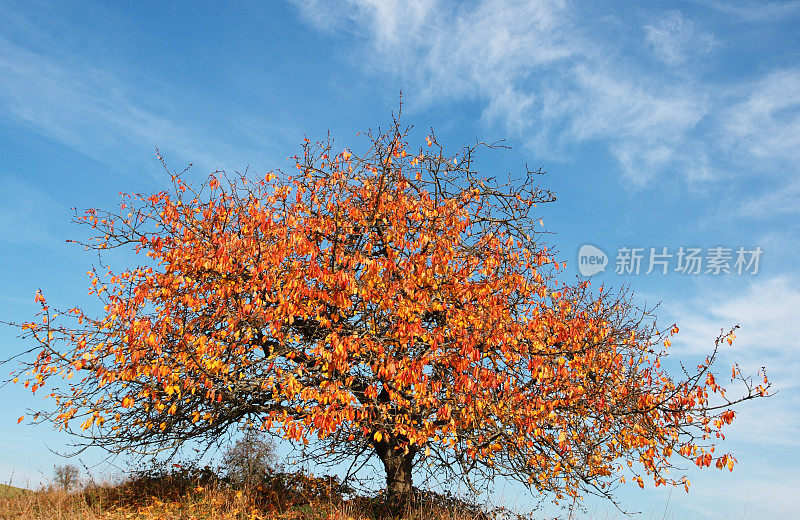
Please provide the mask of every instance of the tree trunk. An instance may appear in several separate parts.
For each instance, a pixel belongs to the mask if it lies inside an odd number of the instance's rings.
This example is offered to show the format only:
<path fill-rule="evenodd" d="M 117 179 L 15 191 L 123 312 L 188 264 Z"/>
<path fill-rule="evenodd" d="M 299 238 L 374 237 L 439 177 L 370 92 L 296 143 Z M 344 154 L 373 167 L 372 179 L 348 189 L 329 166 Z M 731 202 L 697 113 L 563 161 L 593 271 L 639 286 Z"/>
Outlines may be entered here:
<path fill-rule="evenodd" d="M 375 446 L 377 453 L 383 464 L 386 472 L 387 492 L 387 501 L 390 508 L 394 513 L 403 514 L 411 504 L 413 497 L 412 474 L 414 452 L 406 449 L 398 449 L 396 445 L 385 442 L 380 442 Z"/>

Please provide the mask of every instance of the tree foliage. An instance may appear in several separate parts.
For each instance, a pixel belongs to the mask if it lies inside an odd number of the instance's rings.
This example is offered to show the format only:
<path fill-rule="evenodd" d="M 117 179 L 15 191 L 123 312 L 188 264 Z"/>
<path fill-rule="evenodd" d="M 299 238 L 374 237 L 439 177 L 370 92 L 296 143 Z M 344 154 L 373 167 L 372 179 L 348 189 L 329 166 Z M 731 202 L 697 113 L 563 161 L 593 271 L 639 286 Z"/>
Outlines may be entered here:
<path fill-rule="evenodd" d="M 594 493 L 609 497 L 626 474 L 641 486 L 646 475 L 656 484 L 690 485 L 667 472 L 682 458 L 702 466 L 733 467 L 734 457 L 712 450 L 722 428 L 735 418 L 730 405 L 767 394 L 768 381 L 757 385 L 734 369 L 731 377 L 747 383 L 745 394 L 729 399 L 710 371 L 717 348 L 695 369 L 676 379 L 660 366 L 676 328 L 659 332 L 651 316 L 633 306 L 629 294 L 558 282 L 559 265 L 544 242 L 538 206 L 555 198 L 537 185 L 537 171 L 503 183 L 472 170 L 479 143 L 447 156 L 432 132 L 417 151 L 408 146 L 408 133 L 395 120 L 387 132 L 368 133 L 370 147 L 362 154 L 306 139 L 292 174 L 271 172 L 254 182 L 245 174 L 213 174 L 201 185 L 187 181 L 188 173 L 170 173 L 171 189 L 151 195 L 124 194 L 118 213 L 90 209 L 76 221 L 89 227 L 96 237 L 83 245 L 90 249 L 130 248 L 147 258 L 142 265 L 115 272 L 90 271 L 91 289 L 105 309 L 98 317 L 73 307 L 57 316 L 39 293 L 39 320 L 21 325 L 37 356 L 18 374 L 34 392 L 50 384 L 54 407 L 37 416 L 79 436 L 84 442 L 114 451 L 159 449 L 193 441 L 212 443 L 231 427 L 254 425 L 303 444 L 316 437 L 329 456 L 355 460 L 376 456 L 384 464 L 390 496 L 410 496 L 413 470 L 448 471 L 477 480 L 506 476 L 557 498 Z M 69 385 L 50 383 L 64 377 Z"/>

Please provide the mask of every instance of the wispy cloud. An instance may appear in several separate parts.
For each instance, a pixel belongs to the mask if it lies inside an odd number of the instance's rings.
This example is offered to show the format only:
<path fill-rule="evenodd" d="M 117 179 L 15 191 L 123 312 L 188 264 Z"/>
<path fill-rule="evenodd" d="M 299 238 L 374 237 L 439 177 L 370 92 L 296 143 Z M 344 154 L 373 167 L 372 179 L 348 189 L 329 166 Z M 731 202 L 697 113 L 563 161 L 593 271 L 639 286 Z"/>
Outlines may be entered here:
<path fill-rule="evenodd" d="M 668 65 L 674 66 L 683 64 L 698 52 L 705 54 L 709 52 L 715 44 L 715 40 L 711 34 L 697 30 L 693 22 L 687 19 L 678 11 L 670 11 L 652 23 L 645 26 L 647 42 L 651 47 L 655 57 Z"/>
<path fill-rule="evenodd" d="M 778 158 L 795 163 L 800 160 L 800 68 L 774 71 L 763 78 L 749 84 L 745 97 L 724 110 L 722 128 L 731 148 L 742 149 L 753 158 L 763 160 Z"/>
<path fill-rule="evenodd" d="M 714 0 L 702 0 L 697 2 L 698 3 L 735 17 L 739 21 L 750 23 L 760 23 L 782 21 L 800 16 L 800 1 L 769 2 L 756 0 L 735 1 L 729 0 L 722 1 Z"/>
<path fill-rule="evenodd" d="M 697 296 L 687 302 L 664 309 L 676 318 L 681 330 L 680 341 L 675 343 L 687 352 L 708 352 L 709 343 L 720 331 L 737 324 L 741 326 L 736 343 L 737 355 L 745 354 L 749 351 L 772 352 L 778 355 L 785 355 L 791 364 L 800 363 L 796 358 L 800 348 L 800 341 L 795 330 L 797 314 L 796 309 L 800 307 L 800 286 L 794 278 L 788 275 L 765 278 L 755 275 L 753 280 L 744 288 L 730 293 L 723 290 L 710 290 L 699 286 Z M 782 360 L 780 370 L 788 369 Z"/>
<path fill-rule="evenodd" d="M 732 349 L 725 344 L 721 346 L 717 370 L 724 377 L 733 362 L 739 363 L 744 373 L 755 375 L 762 366 L 766 368 L 774 390 L 779 391 L 776 396 L 749 408 L 735 424 L 738 439 L 751 444 L 769 443 L 800 447 L 800 386 L 796 375 L 800 369 L 800 341 L 796 333 L 797 311 L 800 305 L 800 286 L 795 278 L 788 276 L 777 276 L 753 281 L 744 290 L 734 293 L 718 290 L 702 290 L 699 296 L 686 303 L 664 308 L 681 328 L 674 348 L 675 355 L 682 358 L 707 355 L 713 346 L 713 340 L 720 332 L 738 324 L 737 338 Z"/>
<path fill-rule="evenodd" d="M 655 14 L 622 22 L 611 17 L 605 22 L 586 20 L 576 5 L 563 1 L 520 2 L 495 0 L 468 3 L 415 1 L 406 6 L 368 0 L 343 1 L 298 3 L 300 11 L 315 27 L 350 31 L 366 46 L 357 51 L 357 60 L 381 72 L 395 74 L 401 83 L 413 85 L 410 102 L 421 107 L 444 101 L 478 101 L 482 106 L 482 119 L 488 124 L 499 123 L 522 139 L 538 157 L 566 160 L 581 143 L 600 143 L 620 164 L 622 173 L 635 185 L 643 185 L 662 172 L 680 173 L 690 182 L 724 178 L 730 174 L 719 163 L 728 159 L 732 151 L 747 159 L 767 157 L 771 161 L 797 161 L 795 116 L 781 112 L 795 103 L 795 78 L 789 72 L 744 81 L 752 89 L 705 80 L 696 65 L 719 47 L 717 38 L 695 21 L 676 11 Z M 620 52 L 620 40 L 647 50 L 653 56 L 644 63 L 636 53 Z M 771 7 L 775 12 L 792 11 L 784 4 Z M 746 12 L 749 3 L 736 8 Z"/>
<path fill-rule="evenodd" d="M 432 4 L 415 12 L 424 12 L 426 16 L 412 17 L 411 23 L 400 23 L 405 18 L 401 12 L 383 10 L 368 2 L 346 3 L 331 7 L 325 19 L 336 16 L 334 9 L 363 27 L 370 27 L 373 46 L 382 54 L 378 59 L 422 87 L 415 101 L 422 104 L 446 98 L 478 98 L 486 101 L 483 116 L 487 122 L 500 122 L 516 133 L 527 136 L 527 142 L 538 155 L 563 158 L 569 141 L 603 138 L 614 128 L 614 154 L 628 165 L 639 161 L 638 170 L 656 167 L 671 155 L 671 149 L 658 142 L 658 118 L 666 116 L 682 126 L 696 124 L 698 108 L 683 109 L 684 97 L 673 99 L 619 80 L 619 75 L 610 75 L 614 68 L 599 65 L 605 61 L 572 23 L 565 2 L 542 2 L 520 3 L 488 2 L 462 7 L 452 4 Z M 651 143 L 632 143 L 625 135 L 639 134 L 643 126 L 654 132 Z M 303 12 L 320 14 L 316 7 Z"/>
<path fill-rule="evenodd" d="M 4 243 L 27 244 L 34 244 L 39 246 L 50 247 L 54 244 L 63 242 L 63 238 L 56 239 L 52 223 L 59 220 L 55 216 L 58 206 L 51 196 L 42 190 L 26 182 L 10 176 L 0 175 L 0 242 Z"/>
<path fill-rule="evenodd" d="M 594 140 L 607 142 L 609 150 L 623 168 L 623 172 L 634 182 L 644 184 L 655 174 L 676 163 L 685 166 L 690 162 L 697 163 L 696 154 L 698 150 L 690 145 L 684 146 L 688 136 L 709 111 L 708 101 L 697 95 L 689 95 L 684 86 L 666 87 L 630 76 L 622 76 L 615 73 L 613 66 L 577 65 L 574 70 L 575 88 L 570 95 L 574 96 L 578 110 L 563 116 L 571 119 L 566 131 L 572 141 Z M 698 173 L 686 169 L 685 174 Z"/>
<path fill-rule="evenodd" d="M 764 218 L 769 218 L 782 217 L 788 214 L 795 214 L 800 213 L 800 180 L 793 180 L 781 186 L 775 187 L 771 187 L 764 193 L 747 199 L 742 205 L 740 213 L 745 216 Z"/>
<path fill-rule="evenodd" d="M 153 157 L 156 146 L 182 163 L 191 161 L 205 171 L 232 166 L 230 162 L 253 157 L 256 146 L 234 145 L 232 140 L 220 140 L 204 125 L 192 120 L 188 107 L 144 88 L 142 84 L 133 85 L 110 70 L 95 66 L 75 56 L 63 55 L 59 59 L 36 52 L 0 37 L 0 114 L 8 121 L 12 121 L 104 163 L 113 165 L 130 164 L 154 166 Z M 217 121 L 217 127 L 226 125 L 229 121 Z"/>
<path fill-rule="evenodd" d="M 764 365 L 773 385 L 774 396 L 737 407 L 736 419 L 726 432 L 727 440 L 717 448 L 725 452 L 732 451 L 740 461 L 733 473 L 692 469 L 687 476 L 695 483 L 689 495 L 675 495 L 672 500 L 703 518 L 739 517 L 746 513 L 747 518 L 790 518 L 800 505 L 800 498 L 781 483 L 798 477 L 793 455 L 800 446 L 800 393 L 796 375 L 800 367 L 800 341 L 796 335 L 797 309 L 800 304 L 800 286 L 794 276 L 761 277 L 757 275 L 749 284 L 736 290 L 710 289 L 705 286 L 699 286 L 695 297 L 684 303 L 664 306 L 663 311 L 681 327 L 673 348 L 673 355 L 685 361 L 691 358 L 701 361 L 710 351 L 716 334 L 737 324 L 741 327 L 732 348 L 725 343 L 721 347 L 716 369 L 721 383 L 727 381 L 726 373 L 734 362 L 739 362 L 743 372 L 754 374 Z M 727 384 L 730 398 L 745 390 L 741 386 Z"/>
<path fill-rule="evenodd" d="M 748 519 L 793 518 L 800 506 L 800 496 L 796 493 L 794 484 L 800 476 L 796 469 L 776 458 L 777 454 L 762 452 L 746 458 L 742 453 L 738 455 L 740 462 L 732 473 L 709 468 L 692 472 L 689 477 L 693 484 L 688 494 L 681 491 L 672 494 L 672 503 L 681 505 L 687 512 L 667 518 L 718 519 L 744 518 Z"/>
<path fill-rule="evenodd" d="M 475 4 L 417 3 L 409 20 L 403 9 L 385 9 L 386 4 L 361 1 L 319 5 L 301 4 L 301 10 L 317 25 L 339 17 L 367 32 L 373 50 L 378 51 L 373 65 L 387 64 L 389 69 L 419 86 L 414 101 L 421 104 L 456 98 L 479 99 L 485 102 L 482 118 L 489 123 L 499 122 L 525 139 L 536 155 L 564 159 L 571 143 L 608 138 L 611 153 L 619 159 L 629 177 L 638 181 L 645 180 L 674 158 L 679 141 L 706 114 L 705 101 L 681 86 L 664 86 L 653 80 L 637 81 L 629 65 L 618 63 L 574 22 L 569 4 L 558 1 L 514 2 L 491 1 Z M 659 52 L 670 52 L 673 59 L 677 59 L 678 49 L 666 49 L 662 42 Z"/>

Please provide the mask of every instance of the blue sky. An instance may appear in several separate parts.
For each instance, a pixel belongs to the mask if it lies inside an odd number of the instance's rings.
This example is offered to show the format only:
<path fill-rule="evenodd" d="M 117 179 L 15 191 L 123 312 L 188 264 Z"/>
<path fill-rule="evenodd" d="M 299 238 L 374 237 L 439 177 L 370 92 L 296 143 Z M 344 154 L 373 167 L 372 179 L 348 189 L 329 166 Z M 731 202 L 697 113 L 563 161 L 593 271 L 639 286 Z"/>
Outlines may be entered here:
<path fill-rule="evenodd" d="M 356 132 L 387 123 L 402 90 L 404 121 L 415 125 L 419 137 L 431 126 L 445 147 L 504 138 L 512 150 L 486 152 L 478 158 L 483 173 L 500 176 L 542 166 L 549 174 L 542 180 L 559 198 L 540 212 L 571 278 L 578 276 L 578 248 L 589 243 L 607 253 L 609 265 L 592 279 L 613 286 L 629 284 L 641 302 L 662 303 L 657 311 L 663 325 L 677 322 L 682 331 L 671 355 L 690 364 L 699 361 L 721 329 L 741 324 L 737 342 L 722 354 L 721 373 L 736 359 L 751 372 L 766 364 L 778 395 L 743 407 L 726 443 L 740 460 L 735 472 L 690 471 L 691 492 L 625 488 L 619 495 L 628 508 L 683 518 L 795 518 L 800 501 L 792 483 L 800 481 L 800 390 L 797 384 L 800 227 L 800 2 L 736 1 L 637 2 L 369 1 L 262 3 L 121 2 L 117 3 L 0 2 L 0 270 L 0 320 L 28 320 L 37 310 L 32 298 L 39 287 L 57 307 L 88 302 L 86 272 L 97 259 L 64 242 L 83 232 L 70 224 L 71 208 L 114 207 L 118 192 L 153 192 L 167 181 L 154 155 L 157 146 L 173 169 L 192 163 L 199 178 L 216 169 L 265 171 L 285 167 L 305 135 L 321 139 L 329 129 L 341 146 L 364 146 Z M 44 405 L 18 388 L 5 386 L 0 403 L 0 479 L 34 486 L 50 476 L 67 439 L 44 428 L 15 424 L 26 408 Z M 700 248 L 704 257 L 710 248 L 762 250 L 757 273 L 676 273 L 679 248 Z M 639 275 L 614 272 L 620 247 L 643 248 L 643 267 Z M 651 247 L 671 253 L 667 274 L 645 273 Z M 0 347 L 4 358 L 23 349 L 13 330 L 1 328 Z M 607 504 L 589 504 L 598 517 L 614 517 Z M 510 491 L 499 498 L 514 502 Z"/>

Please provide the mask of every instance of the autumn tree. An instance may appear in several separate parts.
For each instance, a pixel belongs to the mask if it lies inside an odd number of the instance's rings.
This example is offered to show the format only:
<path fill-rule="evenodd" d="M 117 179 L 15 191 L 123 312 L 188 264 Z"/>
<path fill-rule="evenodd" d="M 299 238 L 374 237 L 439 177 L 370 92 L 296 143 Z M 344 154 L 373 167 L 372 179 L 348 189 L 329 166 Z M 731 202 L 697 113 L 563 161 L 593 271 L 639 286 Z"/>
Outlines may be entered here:
<path fill-rule="evenodd" d="M 735 459 L 712 448 L 734 417 L 731 405 L 766 394 L 767 382 L 757 385 L 734 369 L 732 376 L 748 385 L 736 398 L 728 398 L 710 370 L 717 348 L 698 367 L 675 378 L 660 366 L 675 329 L 659 331 L 649 314 L 634 307 L 629 294 L 558 281 L 560 265 L 544 242 L 538 208 L 555 197 L 537 184 L 538 171 L 504 182 L 476 173 L 474 159 L 481 142 L 447 155 L 432 133 L 418 150 L 408 146 L 409 133 L 395 121 L 386 132 L 369 132 L 364 152 L 306 140 L 291 173 L 271 172 L 256 181 L 243 174 L 212 173 L 204 182 L 190 182 L 188 173 L 170 173 L 170 189 L 151 195 L 124 194 L 119 211 L 90 210 L 75 219 L 94 233 L 83 245 L 102 254 L 114 248 L 128 248 L 143 256 L 141 265 L 118 271 L 90 271 L 91 289 L 104 308 L 98 316 L 77 307 L 56 313 L 39 292 L 40 317 L 21 326 L 33 350 L 17 376 L 34 392 L 46 388 L 53 406 L 35 417 L 77 435 L 81 442 L 115 451 L 153 451 L 193 441 L 211 444 L 232 428 L 253 426 L 323 450 L 326 456 L 355 460 L 377 457 L 385 470 L 387 492 L 393 503 L 404 504 L 411 495 L 414 471 L 449 472 L 472 482 L 499 477 L 517 479 L 531 489 L 560 499 L 593 493 L 608 497 L 625 476 L 641 485 L 647 476 L 657 485 L 690 485 L 667 471 L 685 458 L 700 466 L 733 467 Z"/>

